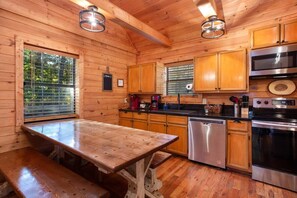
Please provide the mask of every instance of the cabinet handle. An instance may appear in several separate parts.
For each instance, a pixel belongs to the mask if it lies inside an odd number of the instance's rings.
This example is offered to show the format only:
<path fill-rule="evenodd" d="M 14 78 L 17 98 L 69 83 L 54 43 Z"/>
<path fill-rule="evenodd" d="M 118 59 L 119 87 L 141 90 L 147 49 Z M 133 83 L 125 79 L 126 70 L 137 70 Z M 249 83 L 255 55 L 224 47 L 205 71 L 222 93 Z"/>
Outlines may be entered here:
<path fill-rule="evenodd" d="M 235 120 L 232 122 L 237 123 L 241 123 L 241 121 L 239 120 Z"/>

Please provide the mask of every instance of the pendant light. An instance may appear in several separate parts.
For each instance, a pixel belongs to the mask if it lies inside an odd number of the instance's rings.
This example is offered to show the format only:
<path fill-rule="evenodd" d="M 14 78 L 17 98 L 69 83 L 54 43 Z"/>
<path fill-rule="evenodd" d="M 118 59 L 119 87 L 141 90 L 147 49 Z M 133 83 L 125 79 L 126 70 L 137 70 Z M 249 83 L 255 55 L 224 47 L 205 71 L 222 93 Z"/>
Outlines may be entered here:
<path fill-rule="evenodd" d="M 79 15 L 80 21 L 80 27 L 85 30 L 92 32 L 103 32 L 105 29 L 105 19 L 104 15 L 98 12 L 98 8 L 96 6 L 92 5 L 87 7 L 89 9 L 80 11 Z"/>
<path fill-rule="evenodd" d="M 225 34 L 225 21 L 220 19 L 218 19 L 216 15 L 212 15 L 214 16 L 210 16 L 206 21 L 202 23 L 201 28 L 202 28 L 201 35 L 204 38 L 209 39 L 213 39 L 218 38 Z"/>

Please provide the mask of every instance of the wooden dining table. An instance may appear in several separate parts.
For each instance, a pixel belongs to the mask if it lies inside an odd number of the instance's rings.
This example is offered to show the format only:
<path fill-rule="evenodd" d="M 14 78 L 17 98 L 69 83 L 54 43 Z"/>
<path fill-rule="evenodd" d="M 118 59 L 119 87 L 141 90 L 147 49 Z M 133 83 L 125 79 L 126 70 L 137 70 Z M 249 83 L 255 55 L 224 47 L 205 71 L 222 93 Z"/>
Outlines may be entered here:
<path fill-rule="evenodd" d="M 82 119 L 62 119 L 64 120 L 59 120 L 40 122 L 22 124 L 22 129 L 32 134 L 43 138 L 61 148 L 73 153 L 94 164 L 101 171 L 108 173 L 118 173 L 125 177 L 129 183 L 128 191 L 125 197 L 136 197 L 143 198 L 146 194 L 152 196 L 145 188 L 145 176 L 152 160 L 154 153 L 167 146 L 178 139 L 177 136 L 124 127 L 117 125 Z"/>

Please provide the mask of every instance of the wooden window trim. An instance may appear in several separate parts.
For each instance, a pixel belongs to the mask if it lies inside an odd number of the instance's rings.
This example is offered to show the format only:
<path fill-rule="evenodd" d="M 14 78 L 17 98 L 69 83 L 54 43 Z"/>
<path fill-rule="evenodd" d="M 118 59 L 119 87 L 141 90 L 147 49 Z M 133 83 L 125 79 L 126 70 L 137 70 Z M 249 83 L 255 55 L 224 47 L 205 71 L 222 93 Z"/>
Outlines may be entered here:
<path fill-rule="evenodd" d="M 66 48 L 68 51 L 64 51 L 59 48 L 61 44 L 53 42 L 50 44 L 51 48 L 50 50 L 44 42 L 33 40 L 27 38 L 23 38 L 19 36 L 15 36 L 15 50 L 16 58 L 15 62 L 16 66 L 16 80 L 15 78 L 16 94 L 15 106 L 16 112 L 16 127 L 20 127 L 24 122 L 28 122 L 46 120 L 67 118 L 74 117 L 84 118 L 83 111 L 83 103 L 84 105 L 83 98 L 83 85 L 84 63 L 84 52 L 72 47 Z M 49 52 L 49 51 L 57 53 L 57 52 L 77 59 L 76 72 L 76 78 L 75 80 L 77 84 L 75 88 L 76 98 L 76 114 L 56 116 L 43 117 L 37 118 L 30 118 L 25 120 L 24 115 L 24 95 L 23 91 L 24 89 L 23 85 L 24 81 L 24 70 L 23 72 L 24 66 L 23 67 L 24 50 L 25 48 L 36 49 L 44 51 Z M 52 47 L 56 45 L 58 47 Z"/>

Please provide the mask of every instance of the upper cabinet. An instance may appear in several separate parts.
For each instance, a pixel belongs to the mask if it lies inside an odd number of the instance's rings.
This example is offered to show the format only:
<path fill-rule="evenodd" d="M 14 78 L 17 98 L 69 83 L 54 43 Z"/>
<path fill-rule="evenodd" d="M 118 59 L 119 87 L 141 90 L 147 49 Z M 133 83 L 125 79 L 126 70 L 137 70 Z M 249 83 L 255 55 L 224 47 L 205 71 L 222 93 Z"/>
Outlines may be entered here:
<path fill-rule="evenodd" d="M 147 64 L 143 64 L 131 66 L 128 67 L 128 93 L 147 94 L 149 93 L 154 94 L 162 94 L 163 90 L 164 82 L 164 67 L 162 64 L 158 63 L 145 63 Z"/>
<path fill-rule="evenodd" d="M 217 54 L 213 54 L 207 56 L 199 57 L 195 58 L 194 75 L 194 90 L 197 91 L 213 91 L 217 90 L 217 81 L 218 61 Z"/>
<path fill-rule="evenodd" d="M 285 23 L 272 25 L 264 27 L 251 30 L 250 35 L 251 33 L 251 48 L 261 48 L 279 45 L 284 44 L 294 43 L 297 42 L 297 33 L 296 35 L 297 27 L 297 21 L 293 21 Z"/>
<path fill-rule="evenodd" d="M 194 78 L 194 91 L 199 92 L 230 92 L 247 91 L 247 78 L 246 49 L 242 50 L 222 52 L 206 56 L 200 57 L 195 57 Z"/>

